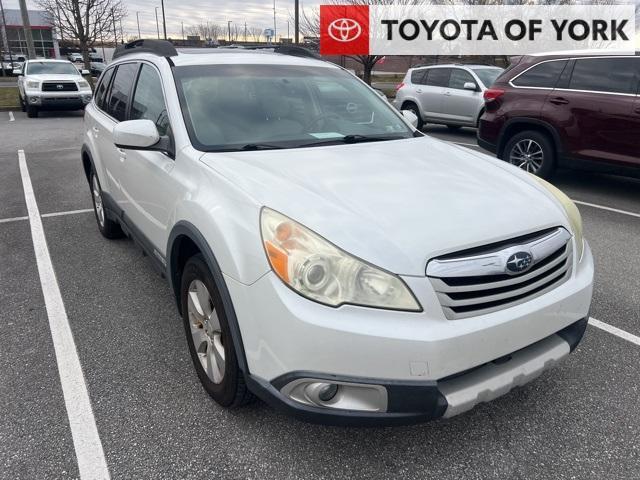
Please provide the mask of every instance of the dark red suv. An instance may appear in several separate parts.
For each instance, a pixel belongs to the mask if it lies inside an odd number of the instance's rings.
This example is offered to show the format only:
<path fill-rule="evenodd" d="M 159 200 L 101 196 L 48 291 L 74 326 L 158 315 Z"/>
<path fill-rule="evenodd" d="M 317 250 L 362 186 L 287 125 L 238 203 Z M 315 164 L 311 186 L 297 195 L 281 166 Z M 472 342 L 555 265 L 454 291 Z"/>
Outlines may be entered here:
<path fill-rule="evenodd" d="M 601 54 L 526 56 L 513 58 L 510 66 L 484 94 L 485 112 L 479 121 L 478 142 L 480 146 L 496 154 L 502 159 L 543 177 L 549 177 L 558 166 L 584 167 L 605 171 L 614 171 L 640 177 L 640 97 L 638 93 L 640 73 L 640 55 L 611 55 Z"/>

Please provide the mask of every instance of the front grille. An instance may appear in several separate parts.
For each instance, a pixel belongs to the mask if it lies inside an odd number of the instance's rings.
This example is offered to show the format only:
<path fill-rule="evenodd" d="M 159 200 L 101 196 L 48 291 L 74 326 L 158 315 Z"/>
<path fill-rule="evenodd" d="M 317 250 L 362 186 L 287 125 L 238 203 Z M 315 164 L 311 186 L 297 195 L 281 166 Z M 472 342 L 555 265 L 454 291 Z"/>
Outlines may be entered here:
<path fill-rule="evenodd" d="M 464 252 L 460 255 L 450 254 L 430 261 L 427 267 L 427 275 L 435 290 L 446 317 L 451 320 L 465 318 L 492 312 L 526 302 L 555 288 L 565 281 L 571 275 L 572 259 L 571 235 L 564 228 L 557 228 L 534 235 L 503 242 L 497 249 L 495 243 L 485 249 L 479 248 Z M 509 273 L 506 267 L 507 260 L 514 254 L 520 252 L 530 252 L 532 259 L 531 265 L 526 271 L 516 274 Z"/>
<path fill-rule="evenodd" d="M 57 91 L 61 92 L 68 91 L 78 91 L 77 84 L 74 82 L 43 82 L 42 87 L 42 91 Z"/>

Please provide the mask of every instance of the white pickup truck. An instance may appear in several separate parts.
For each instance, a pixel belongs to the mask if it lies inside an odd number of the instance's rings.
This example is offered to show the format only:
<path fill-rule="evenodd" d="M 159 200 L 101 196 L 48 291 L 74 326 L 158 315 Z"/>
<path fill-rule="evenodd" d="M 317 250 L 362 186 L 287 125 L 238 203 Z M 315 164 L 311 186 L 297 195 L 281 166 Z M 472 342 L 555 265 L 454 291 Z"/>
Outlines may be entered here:
<path fill-rule="evenodd" d="M 37 117 L 40 110 L 82 110 L 92 100 L 92 92 L 90 84 L 81 76 L 90 72 L 84 70 L 80 71 L 70 62 L 65 60 L 35 59 L 26 61 L 22 71 L 18 71 L 18 83 L 20 102 L 23 111 L 27 112 L 28 116 L 32 118 Z"/>

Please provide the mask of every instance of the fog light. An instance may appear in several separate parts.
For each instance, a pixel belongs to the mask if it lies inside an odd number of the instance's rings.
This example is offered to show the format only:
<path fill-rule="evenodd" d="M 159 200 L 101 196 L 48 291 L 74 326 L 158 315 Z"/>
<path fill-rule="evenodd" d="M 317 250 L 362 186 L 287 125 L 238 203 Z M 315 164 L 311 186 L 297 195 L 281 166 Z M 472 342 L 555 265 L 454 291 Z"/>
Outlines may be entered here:
<path fill-rule="evenodd" d="M 37 97 L 30 97 L 29 99 L 30 103 L 37 104 L 39 102 L 39 98 Z"/>
<path fill-rule="evenodd" d="M 324 384 L 318 391 L 318 398 L 323 402 L 327 402 L 333 399 L 338 391 L 338 384 Z"/>

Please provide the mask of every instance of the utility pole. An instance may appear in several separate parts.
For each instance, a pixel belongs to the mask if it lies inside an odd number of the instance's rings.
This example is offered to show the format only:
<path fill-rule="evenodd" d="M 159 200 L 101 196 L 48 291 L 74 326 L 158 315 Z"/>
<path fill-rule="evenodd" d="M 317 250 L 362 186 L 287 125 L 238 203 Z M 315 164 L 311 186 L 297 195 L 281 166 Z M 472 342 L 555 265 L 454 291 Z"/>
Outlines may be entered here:
<path fill-rule="evenodd" d="M 287 38 L 290 38 L 290 23 L 288 19 L 287 22 Z"/>
<path fill-rule="evenodd" d="M 139 13 L 137 10 L 136 13 L 137 24 L 138 34 L 138 39 L 141 39 L 140 25 L 139 20 Z"/>
<path fill-rule="evenodd" d="M 159 23 L 158 18 L 158 7 L 155 7 L 155 14 L 157 30 L 157 38 L 160 39 Z"/>
<path fill-rule="evenodd" d="M 182 20 L 181 25 L 182 37 L 183 43 L 185 39 L 184 30 L 184 23 Z"/>
<path fill-rule="evenodd" d="M 228 38 L 230 44 L 231 42 L 231 30 L 230 28 L 232 21 L 229 20 L 228 23 Z"/>
<path fill-rule="evenodd" d="M 294 13 L 294 21 L 295 25 L 294 26 L 295 34 L 294 32 L 295 38 L 295 44 L 299 44 L 299 0 L 295 0 Z"/>
<path fill-rule="evenodd" d="M 124 36 L 123 29 L 122 20 L 120 17 L 120 34 L 122 43 L 124 43 Z"/>
<path fill-rule="evenodd" d="M 27 46 L 28 55 L 30 59 L 36 59 L 36 54 L 34 44 L 28 12 L 26 4 L 26 0 L 19 0 L 19 2 L 21 13 L 24 33 L 25 35 Z"/>
<path fill-rule="evenodd" d="M 244 27 L 244 41 L 247 42 L 247 24 L 245 20 Z"/>
<path fill-rule="evenodd" d="M 167 40 L 166 27 L 166 20 L 164 4 L 164 0 L 161 0 L 162 17 L 163 21 L 163 30 L 164 40 Z"/>

